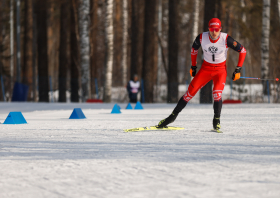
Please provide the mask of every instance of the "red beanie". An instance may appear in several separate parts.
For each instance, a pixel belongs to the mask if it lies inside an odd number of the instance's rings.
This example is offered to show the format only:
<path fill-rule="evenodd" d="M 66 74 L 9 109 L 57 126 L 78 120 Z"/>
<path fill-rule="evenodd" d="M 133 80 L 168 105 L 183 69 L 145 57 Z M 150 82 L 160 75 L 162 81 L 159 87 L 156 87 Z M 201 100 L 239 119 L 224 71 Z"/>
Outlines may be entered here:
<path fill-rule="evenodd" d="M 221 21 L 217 18 L 213 18 L 209 21 L 208 26 L 210 28 L 221 28 Z"/>

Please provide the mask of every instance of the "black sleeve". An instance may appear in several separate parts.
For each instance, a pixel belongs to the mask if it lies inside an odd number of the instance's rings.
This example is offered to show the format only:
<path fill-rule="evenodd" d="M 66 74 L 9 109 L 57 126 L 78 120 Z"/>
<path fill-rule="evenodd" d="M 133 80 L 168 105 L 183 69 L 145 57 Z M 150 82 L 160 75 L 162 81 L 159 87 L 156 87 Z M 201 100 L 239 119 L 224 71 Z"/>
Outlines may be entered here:
<path fill-rule="evenodd" d="M 240 43 L 236 41 L 230 36 L 228 36 L 227 41 L 227 46 L 238 52 L 242 52 L 241 51 L 243 47 Z"/>
<path fill-rule="evenodd" d="M 199 49 L 201 45 L 200 40 L 200 33 L 196 38 L 192 46 L 192 48 L 195 48 L 193 49 L 198 50 Z"/>

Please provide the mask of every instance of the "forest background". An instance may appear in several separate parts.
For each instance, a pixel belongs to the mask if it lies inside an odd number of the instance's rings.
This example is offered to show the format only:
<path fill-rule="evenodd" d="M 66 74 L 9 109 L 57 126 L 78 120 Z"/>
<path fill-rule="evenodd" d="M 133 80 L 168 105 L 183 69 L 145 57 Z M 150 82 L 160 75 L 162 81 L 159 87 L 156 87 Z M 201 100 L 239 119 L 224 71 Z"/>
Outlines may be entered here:
<path fill-rule="evenodd" d="M 159 101 L 159 87 L 166 84 L 167 90 L 165 102 L 176 103 L 180 96 L 178 90 L 179 85 L 189 83 L 191 79 L 189 72 L 191 64 L 191 46 L 196 36 L 201 32 L 208 31 L 207 26 L 210 19 L 214 17 L 220 18 L 222 22 L 222 32 L 226 32 L 246 48 L 247 54 L 242 71 L 243 76 L 270 78 L 274 79 L 280 76 L 279 54 L 280 46 L 280 0 L 135 0 L 0 0 L 0 67 L 1 85 L 0 100 L 12 101 L 14 95 L 21 93 L 22 89 L 26 90 L 26 101 L 50 102 L 50 91 L 58 91 L 58 102 L 66 102 L 68 92 L 71 102 L 84 102 L 90 99 L 101 99 L 105 102 L 111 102 L 112 96 L 112 87 L 124 87 L 135 73 L 140 77 L 142 85 L 142 92 L 145 97 L 144 101 L 150 103 Z M 238 53 L 229 50 L 227 63 L 228 71 L 227 83 L 244 84 L 244 79 L 231 83 L 231 76 L 238 61 Z M 200 103 L 212 103 L 212 84 L 208 83 L 200 92 Z M 263 94 L 268 95 L 267 81 L 247 80 L 246 84 L 263 84 Z M 270 85 L 276 94 L 280 92 L 279 83 L 271 80 Z M 200 49 L 197 64 L 199 69 L 202 62 L 202 53 Z M 273 102 L 280 102 L 279 93 Z M 15 89 L 16 84 L 21 89 Z"/>

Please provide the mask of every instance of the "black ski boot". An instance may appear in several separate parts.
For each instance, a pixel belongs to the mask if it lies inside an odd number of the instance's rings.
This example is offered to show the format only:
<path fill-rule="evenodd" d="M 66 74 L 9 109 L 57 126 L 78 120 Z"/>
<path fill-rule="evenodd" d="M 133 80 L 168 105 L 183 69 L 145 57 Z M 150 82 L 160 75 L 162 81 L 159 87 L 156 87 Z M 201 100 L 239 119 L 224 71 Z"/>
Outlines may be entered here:
<path fill-rule="evenodd" d="M 169 124 L 173 122 L 174 122 L 178 115 L 178 113 L 174 112 L 170 115 L 170 116 L 160 121 L 157 127 L 157 128 L 161 128 L 165 127 Z"/>
<path fill-rule="evenodd" d="M 220 117 L 215 117 L 214 115 L 213 122 L 213 126 L 214 130 L 219 130 L 221 128 L 220 123 Z"/>

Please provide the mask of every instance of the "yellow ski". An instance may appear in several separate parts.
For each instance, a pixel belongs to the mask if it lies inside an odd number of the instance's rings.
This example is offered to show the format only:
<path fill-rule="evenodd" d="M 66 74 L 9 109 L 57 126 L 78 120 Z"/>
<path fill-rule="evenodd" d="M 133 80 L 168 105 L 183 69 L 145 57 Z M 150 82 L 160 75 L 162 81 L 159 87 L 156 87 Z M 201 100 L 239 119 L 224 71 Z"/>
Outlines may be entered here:
<path fill-rule="evenodd" d="M 211 132 L 224 133 L 222 131 L 218 129 L 219 130 L 213 129 L 212 128 Z"/>
<path fill-rule="evenodd" d="M 158 128 L 155 126 L 151 126 L 149 127 L 143 127 L 128 129 L 124 129 L 125 132 L 131 132 L 146 131 L 153 131 L 168 130 L 180 130 L 185 129 L 181 127 L 177 127 L 167 126 L 162 128 Z"/>

